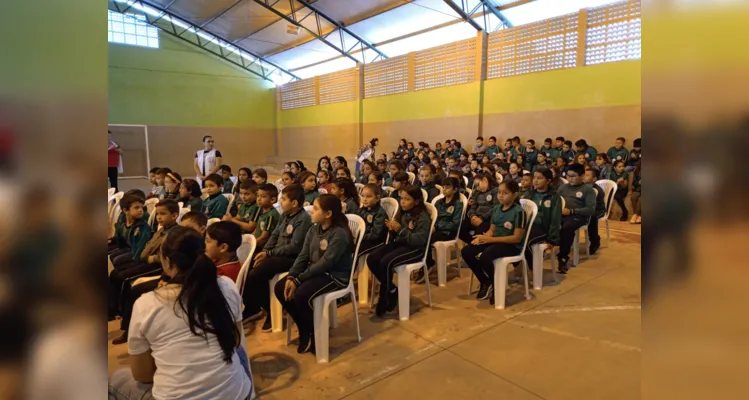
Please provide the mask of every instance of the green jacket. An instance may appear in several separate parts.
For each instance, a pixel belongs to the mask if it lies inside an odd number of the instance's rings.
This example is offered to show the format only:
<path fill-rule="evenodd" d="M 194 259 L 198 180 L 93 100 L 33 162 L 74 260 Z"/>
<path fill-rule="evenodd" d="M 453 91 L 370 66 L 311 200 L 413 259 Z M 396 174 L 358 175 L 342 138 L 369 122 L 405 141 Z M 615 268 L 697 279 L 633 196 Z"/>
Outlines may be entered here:
<path fill-rule="evenodd" d="M 203 213 L 209 218 L 222 218 L 226 214 L 229 202 L 229 200 L 221 193 L 217 193 L 207 198 L 203 201 L 202 208 Z"/>
<path fill-rule="evenodd" d="M 546 192 L 538 192 L 534 189 L 530 189 L 522 198 L 533 201 L 538 206 L 538 213 L 534 221 L 534 225 L 538 226 L 542 226 L 547 233 L 547 241 L 555 245 L 559 245 L 562 214 L 561 197 L 550 190 Z"/>
<path fill-rule="evenodd" d="M 359 209 L 359 204 L 356 203 L 353 199 L 354 198 L 348 197 L 344 202 L 346 206 L 345 214 L 357 214 Z"/>
<path fill-rule="evenodd" d="M 313 191 L 307 192 L 303 195 L 305 199 L 304 206 L 312 205 L 315 199 L 319 197 L 320 195 L 319 191 L 315 190 L 311 190 Z"/>
<path fill-rule="evenodd" d="M 302 249 L 307 232 L 310 228 L 311 224 L 311 220 L 309 214 L 300 208 L 296 213 L 292 215 L 285 213 L 281 216 L 280 222 L 271 235 L 264 248 L 268 256 L 273 256 L 296 257 Z"/>
<path fill-rule="evenodd" d="M 125 223 L 118 227 L 115 234 L 115 243 L 117 243 L 120 248 L 130 248 L 132 255 L 132 259 L 135 261 L 140 261 L 141 254 L 146 245 L 152 237 L 152 232 L 148 224 L 147 220 L 141 218 L 137 220 L 131 225 L 129 226 Z"/>
<path fill-rule="evenodd" d="M 435 204 L 435 208 L 437 209 L 438 215 L 435 225 L 435 231 L 443 233 L 447 235 L 454 235 L 456 234 L 461 221 L 463 203 L 460 199 L 460 196 L 456 193 L 453 197 L 453 202 L 448 204 L 445 198 L 438 200 Z"/>
<path fill-rule="evenodd" d="M 465 216 L 470 219 L 474 215 L 476 215 L 483 219 L 484 222 L 488 221 L 491 216 L 493 208 L 497 203 L 497 189 L 496 187 L 486 192 L 481 192 L 477 189 L 472 192 L 471 199 L 469 199 L 469 205 Z M 471 200 L 474 200 L 471 204 Z"/>
<path fill-rule="evenodd" d="M 385 211 L 378 202 L 377 204 L 370 208 L 362 207 L 355 213 L 364 220 L 366 227 L 363 239 L 363 242 L 369 242 L 373 243 L 386 241 L 387 229 L 384 223 L 387 218 L 387 215 Z"/>
<path fill-rule="evenodd" d="M 428 240 L 431 227 L 431 219 L 428 212 L 425 210 L 416 216 L 408 212 L 400 212 L 400 217 L 398 220 L 401 226 L 400 230 L 396 234 L 394 243 L 405 244 L 414 249 L 420 249 L 425 247 Z"/>
<path fill-rule="evenodd" d="M 350 234 L 347 229 L 335 225 L 324 231 L 321 226 L 316 224 L 306 231 L 302 247 L 297 256 L 294 263 L 289 272 L 289 276 L 296 281 L 298 285 L 309 279 L 326 274 L 344 286 L 348 283 L 353 265 L 353 254 Z"/>
<path fill-rule="evenodd" d="M 420 187 L 427 192 L 428 197 L 429 198 L 424 200 L 427 202 L 431 202 L 436 196 L 440 195 L 440 191 L 433 183 L 431 184 Z"/>

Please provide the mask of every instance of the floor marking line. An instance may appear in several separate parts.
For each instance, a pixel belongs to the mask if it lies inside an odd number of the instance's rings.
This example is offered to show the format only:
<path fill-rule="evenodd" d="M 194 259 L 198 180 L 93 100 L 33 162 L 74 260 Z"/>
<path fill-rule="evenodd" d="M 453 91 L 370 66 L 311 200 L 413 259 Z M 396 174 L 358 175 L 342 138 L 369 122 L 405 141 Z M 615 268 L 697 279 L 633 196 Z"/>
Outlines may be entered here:
<path fill-rule="evenodd" d="M 523 316 L 528 315 L 534 315 L 551 314 L 571 312 L 580 312 L 603 311 L 614 311 L 633 310 L 637 310 L 641 309 L 641 305 L 622 305 L 620 306 L 611 306 L 589 307 L 562 307 L 532 311 L 526 312 L 522 314 Z"/>
<path fill-rule="evenodd" d="M 535 329 L 548 333 L 555 334 L 560 336 L 572 338 L 607 345 L 607 346 L 627 351 L 642 352 L 639 347 L 628 345 L 607 340 L 596 340 L 586 336 L 579 335 L 569 332 L 534 324 L 530 324 L 514 321 L 510 321 L 510 324 L 521 327 Z"/>

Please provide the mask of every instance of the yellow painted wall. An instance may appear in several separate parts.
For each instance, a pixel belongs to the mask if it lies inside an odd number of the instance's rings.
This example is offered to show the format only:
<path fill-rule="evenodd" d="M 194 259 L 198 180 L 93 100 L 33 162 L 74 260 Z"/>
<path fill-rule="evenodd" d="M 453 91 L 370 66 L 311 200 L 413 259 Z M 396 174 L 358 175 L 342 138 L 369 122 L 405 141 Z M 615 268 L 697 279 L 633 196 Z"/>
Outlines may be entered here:
<path fill-rule="evenodd" d="M 358 101 L 343 102 L 285 110 L 278 110 L 277 128 L 303 127 L 322 126 L 353 124 L 358 123 L 359 105 Z"/>
<path fill-rule="evenodd" d="M 468 84 L 458 85 L 394 95 L 376 97 L 363 100 L 363 122 L 367 123 L 411 120 L 418 119 L 451 118 L 472 115 L 478 115 L 479 111 L 480 91 L 480 82 L 474 82 Z"/>

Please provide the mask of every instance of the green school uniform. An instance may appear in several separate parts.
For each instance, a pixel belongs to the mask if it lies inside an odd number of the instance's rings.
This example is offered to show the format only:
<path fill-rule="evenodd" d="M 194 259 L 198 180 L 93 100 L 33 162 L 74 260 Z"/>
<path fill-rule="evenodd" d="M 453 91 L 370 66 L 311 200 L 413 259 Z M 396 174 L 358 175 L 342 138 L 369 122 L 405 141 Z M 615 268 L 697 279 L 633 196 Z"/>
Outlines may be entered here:
<path fill-rule="evenodd" d="M 227 198 L 221 193 L 217 193 L 207 198 L 203 201 L 202 210 L 205 215 L 209 218 L 222 218 L 226 214 L 228 207 L 229 202 Z"/>
<path fill-rule="evenodd" d="M 435 231 L 440 232 L 446 235 L 456 235 L 461 221 L 463 204 L 460 200 L 458 194 L 455 194 L 452 202 L 447 204 L 445 198 L 438 200 L 435 204 L 435 208 L 437 209 L 438 215 L 435 225 Z"/>
<path fill-rule="evenodd" d="M 527 217 L 522 207 L 517 203 L 513 203 L 507 210 L 503 210 L 503 206 L 499 205 L 493 210 L 490 222 L 495 227 L 493 234 L 494 237 L 501 237 L 512 236 L 516 228 L 525 229 L 527 224 Z M 522 250 L 523 245 L 523 241 L 514 245 L 518 250 Z"/>
<path fill-rule="evenodd" d="M 397 189 L 393 191 L 392 191 L 390 195 L 391 198 L 395 199 L 399 204 L 400 199 L 399 190 Z"/>
<path fill-rule="evenodd" d="M 613 165 L 618 161 L 624 161 L 626 166 L 629 156 L 629 152 L 626 148 L 622 147 L 621 149 L 617 149 L 613 146 L 606 152 Z"/>
<path fill-rule="evenodd" d="M 241 204 L 238 209 L 237 213 L 237 217 L 239 218 L 241 222 L 247 223 L 251 221 L 254 216 L 256 216 L 258 207 L 256 203 L 250 204 Z"/>
<path fill-rule="evenodd" d="M 128 227 L 126 222 L 119 227 L 115 234 L 115 241 L 119 247 L 126 248 L 130 248 L 133 261 L 139 261 L 140 259 L 141 253 L 152 236 L 152 231 L 148 225 L 147 220 L 139 219 L 129 226 Z"/>
<path fill-rule="evenodd" d="M 440 191 L 433 185 L 435 184 L 430 184 L 428 185 L 422 186 L 422 189 L 426 191 L 428 196 L 428 200 L 427 198 L 426 201 L 431 203 L 432 200 L 439 195 L 440 195 Z"/>
<path fill-rule="evenodd" d="M 618 179 L 623 178 L 624 180 L 624 186 L 622 186 L 617 183 L 619 186 L 618 190 L 620 191 L 622 190 L 627 191 L 628 189 L 628 185 L 629 173 L 626 171 L 622 171 L 622 174 L 617 174 L 616 170 L 612 170 L 608 178 L 616 183 Z"/>
<path fill-rule="evenodd" d="M 222 192 L 224 193 L 231 194 L 233 189 L 234 183 L 231 179 L 224 181 L 223 189 Z"/>
<path fill-rule="evenodd" d="M 486 154 L 489 158 L 490 161 L 494 159 L 496 155 L 496 154 L 500 152 L 500 148 L 499 150 L 498 146 L 495 145 L 493 146 L 488 146 L 486 150 Z"/>
<path fill-rule="evenodd" d="M 345 202 L 346 208 L 345 213 L 348 214 L 357 214 L 359 207 L 359 205 L 355 202 L 353 198 L 350 197 L 343 201 Z"/>
<path fill-rule="evenodd" d="M 312 205 L 315 199 L 320 196 L 320 194 L 317 190 L 313 190 L 313 191 L 306 192 L 304 196 L 305 198 L 304 206 L 307 206 Z"/>
<path fill-rule="evenodd" d="M 273 232 L 280 220 L 280 216 L 278 212 L 275 207 L 271 207 L 270 211 L 265 212 L 262 208 L 258 207 L 255 213 L 254 220 L 257 221 L 256 229 L 254 235 L 257 239 L 261 236 L 263 232 Z"/>
<path fill-rule="evenodd" d="M 585 151 L 585 155 L 587 162 L 594 161 L 596 156 L 598 153 L 596 149 L 592 146 L 588 146 L 588 147 Z"/>
<path fill-rule="evenodd" d="M 547 160 L 555 153 L 555 149 L 556 148 L 543 146 L 540 148 L 540 152 L 546 154 Z"/>
<path fill-rule="evenodd" d="M 532 188 L 521 197 L 532 201 L 537 204 L 538 212 L 533 225 L 542 227 L 547 233 L 546 241 L 555 245 L 559 245 L 562 214 L 561 197 L 549 189 L 545 192 L 538 192 Z"/>

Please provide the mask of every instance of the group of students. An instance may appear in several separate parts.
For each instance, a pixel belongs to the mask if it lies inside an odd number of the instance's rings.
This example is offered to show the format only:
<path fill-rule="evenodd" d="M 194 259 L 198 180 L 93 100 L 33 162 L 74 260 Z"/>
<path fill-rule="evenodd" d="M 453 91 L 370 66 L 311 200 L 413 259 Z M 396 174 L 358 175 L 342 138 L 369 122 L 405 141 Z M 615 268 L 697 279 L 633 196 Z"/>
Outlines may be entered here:
<path fill-rule="evenodd" d="M 533 172 L 523 174 L 517 159 L 534 150 L 532 141 L 507 151 L 508 165 L 501 159 L 504 152 L 490 153 L 496 141 L 493 137 L 484 149 L 478 139 L 474 159 L 495 156 L 487 163 L 466 172 L 456 158 L 465 156 L 461 144 L 448 142 L 439 154 L 429 149 L 411 153 L 407 142 L 389 159 L 363 160 L 353 176 L 344 157 L 320 157 L 316 172 L 309 171 L 300 160 L 287 163 L 280 180 L 269 184 L 266 170 L 239 168 L 235 181 L 227 165 L 205 178 L 206 199 L 196 181 L 182 178 L 165 167 L 153 170 L 153 190 L 147 195 L 136 189 L 125 194 L 120 202 L 121 214 L 108 250 L 113 267 L 109 277 L 109 317 L 121 316 L 122 335 L 112 343 L 129 343 L 129 353 L 134 356 L 145 354 L 155 368 L 138 366 L 116 384 L 120 389 L 162 373 L 168 385 L 183 378 L 166 375 L 179 366 L 189 369 L 195 357 L 180 355 L 186 349 L 168 339 L 175 331 L 208 344 L 224 363 L 225 373 L 237 377 L 234 360 L 241 364 L 250 383 L 224 389 L 242 393 L 253 388 L 242 343 L 242 323 L 265 319 L 261 331 L 271 332 L 270 297 L 273 293 L 299 328 L 298 353 L 315 352 L 312 300 L 322 294 L 345 288 L 350 282 L 355 242 L 344 214 L 356 214 L 366 222 L 358 257 L 366 255 L 368 268 L 381 284 L 375 314 L 381 317 L 397 308 L 398 288 L 392 282 L 395 266 L 422 260 L 426 256 L 428 269 L 435 265 L 430 249 L 432 243 L 458 238 L 465 243 L 460 253 L 481 284 L 476 298 L 493 302 L 493 259 L 520 254 L 527 229 L 531 229 L 526 258 L 532 267 L 531 244 L 545 242 L 558 248 L 558 271 L 566 274 L 575 230 L 588 224 L 593 255 L 601 244 L 596 223 L 605 212 L 604 190 L 595 184 L 603 169 L 595 162 L 578 163 L 573 155 L 562 167 L 549 166 L 542 162 L 547 146 L 538 151 L 536 164 L 529 166 Z M 636 154 L 625 150 L 621 137 L 613 148 L 614 156 L 638 159 L 630 176 L 620 169 L 619 158 L 610 176 L 631 192 L 641 193 L 639 138 Z M 235 284 L 241 266 L 236 255 L 244 234 L 253 234 L 258 243 L 240 296 Z M 538 204 L 538 216 L 530 227 L 519 201 L 522 197 Z M 148 197 L 157 197 L 155 226 L 149 226 L 144 204 Z M 169 306 L 191 316 L 179 326 L 161 311 Z M 386 196 L 397 200 L 400 208 L 391 220 L 379 201 Z M 438 215 L 430 240 L 431 218 L 424 203 L 432 201 Z M 204 288 L 196 284 L 197 279 L 209 280 L 208 269 L 219 284 Z M 406 170 L 418 159 L 418 182 L 412 182 Z M 278 273 L 288 273 L 272 290 L 268 284 Z M 180 212 L 178 201 L 192 209 L 177 222 Z M 461 194 L 470 193 L 464 219 Z M 429 276 L 420 272 L 415 281 L 422 284 Z M 138 278 L 151 276 L 156 278 L 134 285 Z M 235 194 L 232 207 L 223 193 Z M 221 327 L 205 323 L 219 317 Z M 223 220 L 207 227 L 209 217 Z M 496 173 L 506 172 L 500 182 Z M 186 385 L 182 390 L 200 390 Z M 590 145 L 582 152 L 590 154 Z M 639 218 L 639 205 L 634 209 Z"/>

